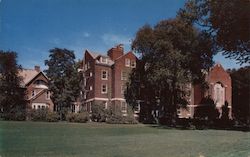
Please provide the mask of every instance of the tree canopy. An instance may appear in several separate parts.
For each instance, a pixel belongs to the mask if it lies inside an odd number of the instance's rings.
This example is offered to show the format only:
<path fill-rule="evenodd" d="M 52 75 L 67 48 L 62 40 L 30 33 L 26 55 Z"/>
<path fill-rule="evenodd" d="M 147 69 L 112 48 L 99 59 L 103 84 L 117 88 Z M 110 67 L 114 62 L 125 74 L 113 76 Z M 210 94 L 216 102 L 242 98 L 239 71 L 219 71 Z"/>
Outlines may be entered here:
<path fill-rule="evenodd" d="M 21 84 L 22 79 L 18 74 L 18 72 L 22 69 L 20 65 L 17 64 L 17 56 L 16 52 L 11 51 L 7 51 L 5 52 L 1 50 L 0 53 L 0 106 L 3 113 L 5 119 L 22 120 L 26 119 L 25 118 L 25 111 L 26 105 L 24 88 L 21 88 L 20 84 Z"/>
<path fill-rule="evenodd" d="M 213 36 L 214 43 L 217 47 L 217 51 L 219 52 L 221 51 L 226 57 L 236 59 L 240 64 L 246 63 L 250 64 L 250 4 L 250 0 L 227 0 L 229 1 L 221 0 L 189 0 L 186 4 L 184 8 L 179 11 L 178 16 L 187 22 L 193 23 L 204 29 L 208 33 Z"/>
<path fill-rule="evenodd" d="M 48 67 L 48 68 L 45 72 L 49 79 L 49 87 L 52 93 L 51 97 L 55 106 L 55 110 L 59 112 L 62 119 L 65 115 L 65 113 L 69 111 L 71 106 L 73 102 L 76 102 L 78 97 L 80 93 L 80 88 L 79 84 L 80 80 L 80 76 L 77 71 L 77 65 L 75 61 L 75 57 L 74 52 L 66 49 L 55 48 L 50 50 L 49 60 L 45 60 L 45 65 L 49 66 Z"/>
<path fill-rule="evenodd" d="M 140 55 L 140 60 L 136 68 L 131 75 L 131 76 L 127 91 L 125 95 L 128 101 L 134 104 L 140 97 L 144 102 L 144 107 L 157 112 L 155 115 L 159 117 L 163 116 L 172 117 L 176 116 L 176 109 L 178 105 L 186 105 L 186 97 L 189 93 L 187 87 L 190 82 L 202 82 L 203 74 L 201 69 L 207 69 L 213 65 L 212 57 L 214 54 L 212 41 L 210 40 L 210 36 L 205 32 L 201 32 L 192 25 L 177 18 L 175 19 L 165 20 L 161 21 L 153 28 L 147 25 L 143 26 L 137 33 L 132 45 L 133 50 Z M 150 111 L 145 111 L 150 115 Z M 144 96 L 141 96 L 142 92 Z"/>
<path fill-rule="evenodd" d="M 234 69 L 229 71 L 232 79 L 232 93 L 233 109 L 234 117 L 238 120 L 245 123 L 248 121 L 249 124 L 250 122 L 250 97 L 249 99 L 250 93 L 250 66 L 246 66 L 236 70 Z"/>

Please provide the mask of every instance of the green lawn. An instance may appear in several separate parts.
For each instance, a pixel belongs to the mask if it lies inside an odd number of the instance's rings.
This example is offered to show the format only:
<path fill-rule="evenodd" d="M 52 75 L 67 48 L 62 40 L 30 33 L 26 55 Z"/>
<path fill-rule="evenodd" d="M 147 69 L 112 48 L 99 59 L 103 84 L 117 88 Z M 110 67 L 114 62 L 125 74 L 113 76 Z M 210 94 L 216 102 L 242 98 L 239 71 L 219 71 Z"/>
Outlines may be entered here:
<path fill-rule="evenodd" d="M 70 123 L 20 122 L 16 122 L 0 121 L 0 157 L 14 156 L 23 157 L 29 156 L 36 157 L 40 156 L 43 157 L 69 157 L 140 157 L 182 157 L 196 157 L 201 156 L 210 157 L 208 156 L 217 157 L 250 157 L 250 132 L 213 130 L 187 130 L 165 129 L 148 125 L 113 125 L 93 123 L 82 124 Z"/>

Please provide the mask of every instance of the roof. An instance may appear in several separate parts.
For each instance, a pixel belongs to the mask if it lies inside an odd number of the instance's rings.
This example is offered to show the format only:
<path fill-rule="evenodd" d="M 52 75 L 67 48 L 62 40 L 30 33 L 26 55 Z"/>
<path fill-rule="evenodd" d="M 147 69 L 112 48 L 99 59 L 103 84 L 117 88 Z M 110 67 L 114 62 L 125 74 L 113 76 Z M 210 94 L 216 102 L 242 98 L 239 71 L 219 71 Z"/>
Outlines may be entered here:
<path fill-rule="evenodd" d="M 105 65 L 105 64 L 110 66 L 114 64 L 114 61 L 111 60 L 109 56 L 103 54 L 99 54 L 95 52 L 90 52 L 89 50 L 85 50 L 94 58 L 92 59 L 97 59 L 96 62 L 98 64 L 100 64 Z M 108 62 L 106 63 L 102 63 L 98 60 L 99 58 L 97 57 L 104 57 L 108 59 Z"/>
<path fill-rule="evenodd" d="M 95 59 L 101 54 L 99 54 L 95 52 L 90 52 L 89 50 L 85 50 Z"/>
<path fill-rule="evenodd" d="M 37 76 L 40 72 L 37 71 L 33 69 L 21 69 L 23 70 L 19 71 L 19 76 L 21 76 L 23 80 L 22 79 L 21 86 L 24 86 L 30 82 L 33 78 Z"/>

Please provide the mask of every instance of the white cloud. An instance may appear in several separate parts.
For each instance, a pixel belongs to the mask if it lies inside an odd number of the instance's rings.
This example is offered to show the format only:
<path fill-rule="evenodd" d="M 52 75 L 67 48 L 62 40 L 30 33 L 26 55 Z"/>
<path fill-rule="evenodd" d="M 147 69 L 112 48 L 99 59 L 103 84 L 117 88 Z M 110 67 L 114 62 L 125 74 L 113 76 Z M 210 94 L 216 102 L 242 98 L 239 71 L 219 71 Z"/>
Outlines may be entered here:
<path fill-rule="evenodd" d="M 83 36 L 87 38 L 88 37 L 90 37 L 90 34 L 88 32 L 84 32 L 83 35 Z"/>
<path fill-rule="evenodd" d="M 102 35 L 101 38 L 105 44 L 109 46 L 113 46 L 119 44 L 123 44 L 127 46 L 131 44 L 131 40 L 132 38 L 125 35 L 123 35 L 119 34 L 121 35 L 116 34 L 106 33 Z"/>

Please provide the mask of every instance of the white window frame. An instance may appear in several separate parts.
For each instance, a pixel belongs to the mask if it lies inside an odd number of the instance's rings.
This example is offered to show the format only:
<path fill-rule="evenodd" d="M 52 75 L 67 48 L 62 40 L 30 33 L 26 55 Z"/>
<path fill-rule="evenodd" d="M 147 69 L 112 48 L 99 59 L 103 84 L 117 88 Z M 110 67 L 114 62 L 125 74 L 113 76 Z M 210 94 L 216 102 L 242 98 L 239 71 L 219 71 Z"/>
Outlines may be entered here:
<path fill-rule="evenodd" d="M 102 70 L 101 73 L 101 79 L 104 80 L 108 80 L 108 70 Z M 102 77 L 104 76 L 103 73 L 103 72 L 106 72 L 106 77 Z"/>
<path fill-rule="evenodd" d="M 46 93 L 46 99 L 49 100 L 50 100 L 50 92 L 48 90 Z"/>
<path fill-rule="evenodd" d="M 131 62 L 129 58 L 126 58 L 125 61 L 125 65 L 126 67 L 130 67 L 130 62 Z"/>
<path fill-rule="evenodd" d="M 125 71 L 121 71 L 121 80 L 127 80 L 127 72 Z M 126 76 L 123 75 L 124 73 L 125 75 Z"/>
<path fill-rule="evenodd" d="M 127 103 L 125 101 L 121 101 L 121 112 L 126 113 L 127 113 Z M 123 105 L 124 105 L 124 106 L 123 107 Z"/>
<path fill-rule="evenodd" d="M 101 93 L 103 94 L 107 94 L 108 92 L 108 88 L 107 84 L 102 84 L 101 87 Z M 106 91 L 103 91 L 104 88 L 103 88 L 105 85 Z"/>
<path fill-rule="evenodd" d="M 125 88 L 126 90 L 126 87 L 123 83 L 121 86 L 121 94 L 124 94 Z"/>
<path fill-rule="evenodd" d="M 93 87 L 91 86 L 89 86 L 89 90 L 92 91 L 93 89 Z"/>
<path fill-rule="evenodd" d="M 91 72 L 89 72 L 89 77 L 92 77 L 93 75 L 93 73 Z"/>

